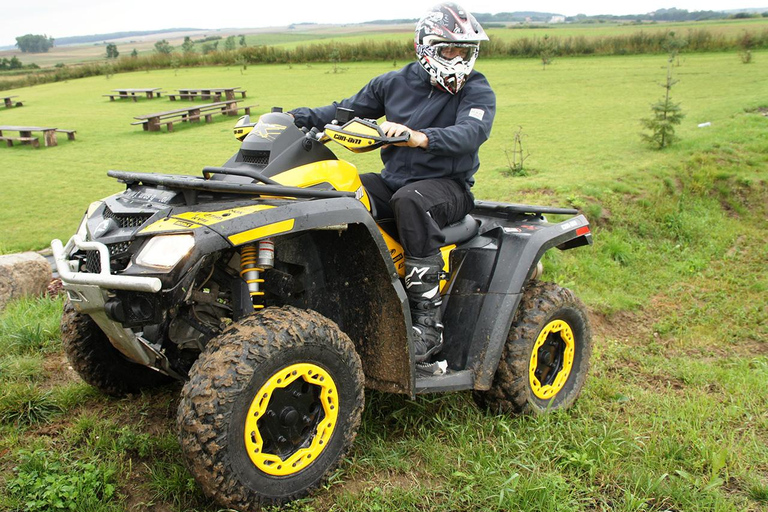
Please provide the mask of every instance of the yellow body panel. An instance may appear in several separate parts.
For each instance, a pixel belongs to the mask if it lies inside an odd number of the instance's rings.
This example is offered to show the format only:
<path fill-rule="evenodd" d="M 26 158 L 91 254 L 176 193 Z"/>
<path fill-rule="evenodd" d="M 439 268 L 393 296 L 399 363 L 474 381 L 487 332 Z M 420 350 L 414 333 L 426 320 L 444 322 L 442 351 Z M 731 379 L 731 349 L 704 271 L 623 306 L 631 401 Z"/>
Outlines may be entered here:
<path fill-rule="evenodd" d="M 391 258 L 400 278 L 404 278 L 405 274 L 405 255 L 402 246 L 379 226 L 378 227 L 390 252 Z"/>
<path fill-rule="evenodd" d="M 160 219 L 149 226 L 141 230 L 138 234 L 151 234 L 173 232 L 194 230 L 203 226 L 186 220 L 171 217 Z"/>
<path fill-rule="evenodd" d="M 305 188 L 324 183 L 328 183 L 336 190 L 341 191 L 354 192 L 358 200 L 370 211 L 370 202 L 368 196 L 363 187 L 355 166 L 342 160 L 326 160 L 294 168 L 276 175 L 271 178 L 282 185 L 296 187 Z"/>
<path fill-rule="evenodd" d="M 294 219 L 290 219 L 248 230 L 227 238 L 234 245 L 240 245 L 277 234 L 286 232 L 292 230 L 295 223 Z"/>
<path fill-rule="evenodd" d="M 449 264 L 450 253 L 457 245 L 453 244 L 443 247 L 440 249 L 444 264 L 443 266 L 443 270 L 447 275 L 450 271 Z M 447 284 L 447 280 L 440 280 L 440 292 L 443 293 L 444 289 Z"/>
<path fill-rule="evenodd" d="M 385 231 L 379 226 L 378 226 L 386 244 L 390 251 L 391 258 L 400 278 L 405 278 L 405 258 L 404 251 L 401 245 Z M 457 246 L 453 244 L 445 246 L 440 249 L 444 264 L 443 271 L 447 274 L 450 272 L 449 263 L 450 252 Z M 447 284 L 447 280 L 440 280 L 440 292 L 443 293 L 444 289 Z"/>
<path fill-rule="evenodd" d="M 248 134 L 253 130 L 253 126 L 247 125 L 245 126 L 236 126 L 233 130 L 234 135 L 239 141 L 243 141 Z"/>
<path fill-rule="evenodd" d="M 233 208 L 225 210 L 212 212 L 186 212 L 167 218 L 161 219 L 148 226 L 139 232 L 139 234 L 151 234 L 155 233 L 192 230 L 204 226 L 210 226 L 221 222 L 230 220 L 259 211 L 274 208 L 274 206 L 258 204 L 256 205 Z"/>

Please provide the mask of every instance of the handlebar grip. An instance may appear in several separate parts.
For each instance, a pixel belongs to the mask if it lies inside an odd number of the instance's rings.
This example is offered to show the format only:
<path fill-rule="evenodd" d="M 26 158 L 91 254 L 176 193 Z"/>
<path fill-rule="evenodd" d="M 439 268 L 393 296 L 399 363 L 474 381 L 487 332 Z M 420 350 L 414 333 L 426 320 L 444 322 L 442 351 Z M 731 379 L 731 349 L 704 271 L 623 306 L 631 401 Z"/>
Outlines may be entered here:
<path fill-rule="evenodd" d="M 411 134 L 410 132 L 405 132 L 399 136 L 395 137 L 388 138 L 387 140 L 387 144 L 393 144 L 405 142 L 408 142 L 410 138 Z"/>

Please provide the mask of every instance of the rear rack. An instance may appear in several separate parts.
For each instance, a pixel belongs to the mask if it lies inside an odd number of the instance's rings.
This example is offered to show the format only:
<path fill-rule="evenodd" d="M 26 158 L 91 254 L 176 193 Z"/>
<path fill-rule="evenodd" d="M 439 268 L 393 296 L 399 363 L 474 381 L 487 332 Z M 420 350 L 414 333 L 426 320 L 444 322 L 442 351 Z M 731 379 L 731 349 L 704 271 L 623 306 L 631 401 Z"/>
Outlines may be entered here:
<path fill-rule="evenodd" d="M 354 192 L 330 190 L 319 190 L 277 185 L 246 184 L 209 180 L 202 177 L 149 173 L 130 172 L 114 170 L 108 170 L 107 175 L 127 184 L 139 184 L 161 186 L 184 191 L 187 204 L 195 204 L 198 191 L 251 195 L 260 195 L 314 199 L 327 198 L 356 197 Z"/>
<path fill-rule="evenodd" d="M 551 214 L 574 215 L 579 213 L 577 209 L 519 204 L 509 204 L 485 201 L 475 201 L 472 213 L 480 213 L 498 217 L 504 217 L 526 215 L 530 215 Z"/>

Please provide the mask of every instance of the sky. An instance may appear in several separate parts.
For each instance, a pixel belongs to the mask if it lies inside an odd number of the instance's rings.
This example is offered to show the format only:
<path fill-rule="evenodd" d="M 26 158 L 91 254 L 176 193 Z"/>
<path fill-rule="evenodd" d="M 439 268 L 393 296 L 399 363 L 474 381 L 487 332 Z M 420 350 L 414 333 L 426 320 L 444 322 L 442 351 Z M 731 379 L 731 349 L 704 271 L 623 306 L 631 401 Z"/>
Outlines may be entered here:
<path fill-rule="evenodd" d="M 405 19 L 418 18 L 439 0 L 387 0 L 376 2 L 355 2 L 347 0 L 249 0 L 217 4 L 208 0 L 167 1 L 157 0 L 30 0 L 24 1 L 4 0 L 5 7 L 0 18 L 0 46 L 15 45 L 15 37 L 27 34 L 45 34 L 55 38 L 126 31 L 139 31 L 181 27 L 209 29 L 282 26 L 303 22 L 328 23 L 356 23 L 380 19 Z M 471 12 L 493 13 L 519 11 L 553 12 L 565 15 L 588 14 L 638 14 L 671 7 L 690 10 L 726 10 L 767 6 L 768 0 L 714 0 L 627 0 L 620 2 L 613 0 L 463 0 L 459 3 Z"/>

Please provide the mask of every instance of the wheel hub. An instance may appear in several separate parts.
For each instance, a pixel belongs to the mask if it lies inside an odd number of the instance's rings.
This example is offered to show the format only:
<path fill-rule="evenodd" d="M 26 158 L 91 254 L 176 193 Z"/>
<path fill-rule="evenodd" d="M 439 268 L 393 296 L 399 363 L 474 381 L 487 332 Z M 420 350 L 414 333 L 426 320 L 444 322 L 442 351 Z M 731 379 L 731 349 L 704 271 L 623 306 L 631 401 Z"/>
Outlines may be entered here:
<path fill-rule="evenodd" d="M 287 367 L 273 374 L 256 394 L 249 408 L 245 426 L 245 444 L 251 461 L 260 469 L 270 475 L 281 476 L 293 474 L 305 468 L 319 456 L 327 445 L 335 427 L 338 414 L 338 393 L 333 379 L 322 367 L 308 363 L 299 363 Z"/>
<path fill-rule="evenodd" d="M 564 387 L 573 366 L 575 350 L 575 342 L 573 332 L 568 323 L 562 320 L 553 320 L 539 334 L 532 350 L 529 367 L 529 380 L 532 391 L 536 397 L 545 400 L 553 398 Z"/>

